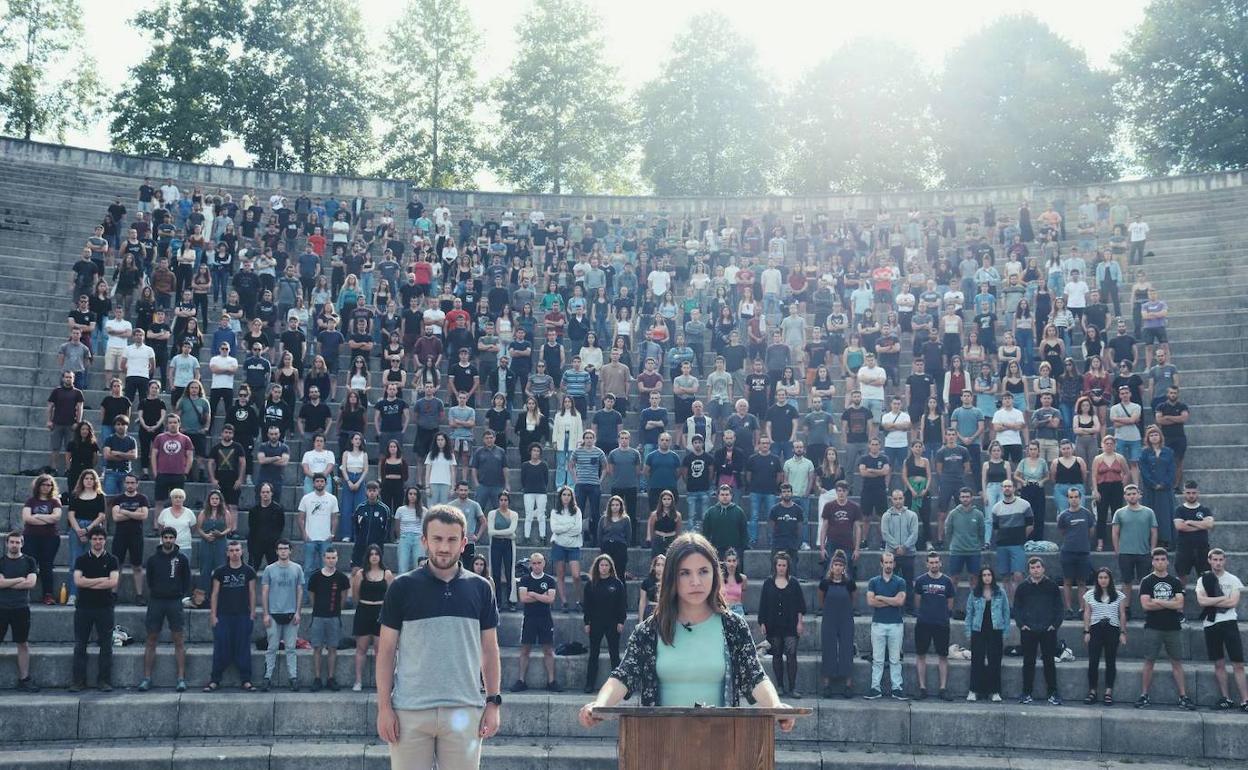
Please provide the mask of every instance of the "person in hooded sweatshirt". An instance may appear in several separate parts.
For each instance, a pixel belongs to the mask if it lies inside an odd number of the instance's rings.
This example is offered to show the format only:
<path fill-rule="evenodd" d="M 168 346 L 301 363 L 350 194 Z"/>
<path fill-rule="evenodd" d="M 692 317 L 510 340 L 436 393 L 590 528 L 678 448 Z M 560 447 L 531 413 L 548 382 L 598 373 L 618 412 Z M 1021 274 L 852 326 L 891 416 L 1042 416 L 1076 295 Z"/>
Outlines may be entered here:
<path fill-rule="evenodd" d="M 145 566 L 148 602 L 145 616 L 146 638 L 144 658 L 144 675 L 137 689 L 144 693 L 152 687 L 152 674 L 155 662 L 158 639 L 164 625 L 168 625 L 174 646 L 177 675 L 176 692 L 186 692 L 186 661 L 184 641 L 184 610 L 183 599 L 190 593 L 191 577 L 189 558 L 176 545 L 177 531 L 171 527 L 163 527 L 160 532 L 160 545 L 148 559 Z"/>

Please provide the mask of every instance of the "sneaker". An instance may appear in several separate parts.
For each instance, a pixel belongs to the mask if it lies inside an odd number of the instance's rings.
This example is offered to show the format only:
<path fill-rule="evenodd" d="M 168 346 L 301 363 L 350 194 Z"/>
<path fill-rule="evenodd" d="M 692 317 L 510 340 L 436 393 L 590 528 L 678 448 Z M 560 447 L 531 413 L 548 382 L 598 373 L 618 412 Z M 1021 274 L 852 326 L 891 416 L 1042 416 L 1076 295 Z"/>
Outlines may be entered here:
<path fill-rule="evenodd" d="M 1241 702 L 1239 709 L 1248 715 L 1248 700 Z"/>
<path fill-rule="evenodd" d="M 905 695 L 904 690 L 898 689 L 894 689 L 891 693 L 891 698 L 895 700 L 902 701 L 906 701 L 910 699 Z"/>
<path fill-rule="evenodd" d="M 141 594 L 136 595 L 135 601 L 135 605 L 141 607 L 147 606 L 147 601 L 145 597 Z"/>
<path fill-rule="evenodd" d="M 30 676 L 18 680 L 15 688 L 19 691 L 29 693 L 36 693 L 40 691 L 40 687 L 35 684 Z"/>
<path fill-rule="evenodd" d="M 1019 705 L 1025 705 L 1032 704 L 1034 701 L 1032 694 L 1027 694 L 1022 696 L 1019 700 Z"/>
<path fill-rule="evenodd" d="M 1134 704 L 1136 708 L 1143 708 L 1148 707 L 1151 703 L 1148 693 L 1142 693 L 1136 700 Z"/>
<path fill-rule="evenodd" d="M 998 693 L 993 693 L 990 698 L 991 702 L 996 703 L 1000 703 L 1003 701 L 1002 696 Z"/>
<path fill-rule="evenodd" d="M 187 683 L 185 679 L 178 679 L 174 690 L 179 693 L 183 693 L 187 692 L 188 687 Z"/>
<path fill-rule="evenodd" d="M 106 692 L 104 693 L 112 692 L 114 688 L 109 681 L 105 680 L 98 682 L 97 689 L 101 692 Z"/>
<path fill-rule="evenodd" d="M 969 702 L 975 702 L 979 699 L 976 693 L 972 691 L 967 693 L 966 700 Z"/>
<path fill-rule="evenodd" d="M 801 692 L 795 689 L 791 689 L 789 692 L 789 697 L 796 699 L 801 699 L 803 696 Z"/>
<path fill-rule="evenodd" d="M 42 603 L 46 606 L 52 606 L 56 603 L 52 595 L 45 595 L 42 600 Z"/>
<path fill-rule="evenodd" d="M 270 677 L 265 677 L 262 682 L 259 689 L 263 692 L 270 692 L 272 684 Z"/>
<path fill-rule="evenodd" d="M 85 689 L 85 683 L 76 681 L 72 683 L 68 689 L 69 692 L 74 693 L 78 693 Z"/>
<path fill-rule="evenodd" d="M 339 691 L 340 687 L 336 679 L 327 679 L 326 685 L 328 690 L 335 692 Z"/>
<path fill-rule="evenodd" d="M 1052 693 L 1047 700 L 1050 705 L 1055 706 L 1059 706 L 1063 705 L 1063 701 L 1058 693 Z"/>
<path fill-rule="evenodd" d="M 557 680 L 553 680 L 548 683 L 546 687 L 547 691 L 552 692 L 558 693 L 563 691 L 562 687 Z"/>
<path fill-rule="evenodd" d="M 143 678 L 137 686 L 137 690 L 140 692 L 146 692 L 150 690 L 152 685 L 152 682 L 150 678 Z"/>
<path fill-rule="evenodd" d="M 528 690 L 528 687 L 526 682 L 522 680 L 516 680 L 513 684 L 511 688 L 511 692 L 516 693 L 524 692 Z"/>
<path fill-rule="evenodd" d="M 855 695 L 854 690 L 852 686 L 847 686 L 842 693 L 842 697 L 847 700 L 853 699 Z"/>
<path fill-rule="evenodd" d="M 1195 711 L 1199 707 L 1187 696 L 1181 696 L 1179 699 L 1179 707 L 1186 710 Z"/>
<path fill-rule="evenodd" d="M 319 692 L 322 688 L 322 682 L 320 678 L 314 678 L 312 682 L 311 687 L 312 692 Z"/>
<path fill-rule="evenodd" d="M 835 695 L 832 686 L 826 686 L 820 690 L 819 697 L 822 699 L 832 699 Z"/>
<path fill-rule="evenodd" d="M 76 606 L 76 602 L 77 596 L 75 595 L 70 595 L 68 598 L 68 606 Z"/>
<path fill-rule="evenodd" d="M 291 679 L 289 683 L 289 688 L 291 692 L 299 692 L 299 684 L 297 680 Z"/>
<path fill-rule="evenodd" d="M 948 702 L 952 701 L 952 697 L 950 696 L 945 688 L 940 688 L 938 692 L 938 698 L 943 701 Z"/>
<path fill-rule="evenodd" d="M 865 699 L 872 700 L 879 699 L 883 697 L 883 693 L 880 689 L 876 687 L 872 687 L 868 693 L 864 697 Z"/>
<path fill-rule="evenodd" d="M 1217 710 L 1229 710 L 1233 708 L 1233 703 L 1228 699 L 1230 698 L 1223 697 L 1215 704 L 1214 708 Z"/>
<path fill-rule="evenodd" d="M 919 688 L 918 693 L 915 699 L 921 701 L 927 699 L 927 688 Z"/>
<path fill-rule="evenodd" d="M 353 692 L 362 692 L 362 683 L 356 681 L 351 688 Z"/>

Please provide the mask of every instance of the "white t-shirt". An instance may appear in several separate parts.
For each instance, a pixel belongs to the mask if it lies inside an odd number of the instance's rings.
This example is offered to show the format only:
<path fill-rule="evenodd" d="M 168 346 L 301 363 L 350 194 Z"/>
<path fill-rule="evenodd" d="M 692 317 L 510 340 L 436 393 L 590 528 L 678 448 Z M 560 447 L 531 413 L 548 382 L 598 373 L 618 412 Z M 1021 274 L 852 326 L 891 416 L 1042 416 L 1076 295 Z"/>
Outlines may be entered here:
<path fill-rule="evenodd" d="M 1007 423 L 1012 424 L 1019 424 L 1024 423 L 1024 414 L 1016 408 L 1010 409 L 1000 408 L 994 414 L 992 420 L 993 425 L 996 430 L 996 440 L 1003 446 L 1022 444 L 1021 432 L 1017 430 L 1001 430 L 1000 426 Z"/>
<path fill-rule="evenodd" d="M 347 243 L 349 239 L 350 225 L 346 221 L 338 220 L 331 224 L 332 240 L 333 243 Z"/>
<path fill-rule="evenodd" d="M 299 504 L 298 509 L 305 517 L 305 526 L 307 531 L 308 539 L 312 541 L 325 541 L 330 539 L 332 519 L 333 515 L 339 512 L 339 505 L 336 497 L 328 493 L 319 494 L 313 492 L 304 495 Z"/>
<path fill-rule="evenodd" d="M 120 350 L 129 344 L 128 338 L 128 334 L 133 328 L 131 323 L 127 320 L 123 319 L 110 318 L 105 321 L 104 326 L 106 333 L 109 333 L 107 339 L 106 349 L 113 350 Z"/>
<path fill-rule="evenodd" d="M 769 268 L 761 272 L 760 280 L 764 294 L 779 294 L 781 290 L 781 285 L 782 277 L 780 271 L 775 268 Z"/>
<path fill-rule="evenodd" d="M 192 526 L 196 521 L 196 516 L 190 509 L 184 507 L 182 517 L 174 516 L 171 508 L 164 508 L 159 515 L 156 524 L 160 529 L 166 526 L 174 528 L 177 532 L 176 543 L 180 549 L 189 556 L 192 548 Z"/>
<path fill-rule="evenodd" d="M 431 326 L 435 335 L 440 336 L 443 334 L 443 325 L 445 321 L 446 315 L 440 308 L 434 307 L 424 311 L 422 315 L 425 326 Z"/>
<path fill-rule="evenodd" d="M 150 367 L 155 361 L 155 354 L 153 349 L 146 344 L 140 345 L 127 344 L 124 353 L 126 377 L 149 377 L 152 371 Z"/>
<path fill-rule="evenodd" d="M 400 525 L 400 534 L 404 535 L 409 534 L 414 534 L 419 538 L 422 533 L 422 523 L 423 511 L 410 507 L 412 506 L 404 505 L 397 509 L 395 516 Z"/>
<path fill-rule="evenodd" d="M 1070 308 L 1085 308 L 1087 304 L 1086 296 L 1089 290 L 1088 284 L 1081 279 L 1077 281 L 1069 281 L 1065 284 L 1064 293 L 1067 299 L 1067 306 Z"/>
<path fill-rule="evenodd" d="M 311 473 L 326 473 L 327 469 L 335 462 L 334 454 L 327 450 L 308 450 L 303 454 L 301 462 L 308 466 Z"/>
<path fill-rule="evenodd" d="M 884 413 L 880 419 L 880 428 L 885 431 L 884 446 L 890 448 L 906 448 L 909 444 L 909 430 L 911 423 L 908 413 L 903 410 L 896 414 L 889 412 Z M 904 430 L 896 430 L 892 428 L 904 428 Z"/>
<path fill-rule="evenodd" d="M 434 209 L 433 216 L 435 226 L 442 227 L 446 226 L 449 222 L 450 212 L 448 208 L 444 206 L 440 206 Z"/>
<path fill-rule="evenodd" d="M 1224 572 L 1218 581 L 1223 596 L 1230 595 L 1234 590 L 1243 590 L 1243 585 L 1239 578 L 1228 572 Z M 1202 627 L 1207 628 L 1216 623 L 1227 621 L 1237 621 L 1238 617 L 1236 607 L 1229 608 L 1219 608 L 1213 620 L 1205 620 Z M 1196 582 L 1196 590 L 1197 596 L 1207 596 L 1203 584 L 1203 580 L 1199 579 Z"/>
<path fill-rule="evenodd" d="M 441 454 L 433 458 L 426 460 L 426 464 L 430 469 L 429 484 L 445 484 L 449 486 L 452 482 L 452 470 L 456 465 L 454 458 L 448 458 Z"/>
<path fill-rule="evenodd" d="M 545 213 L 539 210 L 534 210 L 529 213 L 528 217 L 530 222 L 535 225 L 541 223 L 545 218 Z"/>
<path fill-rule="evenodd" d="M 1132 242 L 1138 242 L 1145 241 L 1149 230 L 1149 225 L 1141 221 L 1139 222 L 1133 222 L 1128 225 L 1129 240 Z"/>
<path fill-rule="evenodd" d="M 670 287 L 671 283 L 671 278 L 670 274 L 662 270 L 656 270 L 651 272 L 647 279 L 647 282 L 653 295 L 657 297 L 661 297 L 666 294 Z"/>
<path fill-rule="evenodd" d="M 859 370 L 859 386 L 864 400 L 877 400 L 882 401 L 885 397 L 883 384 L 869 384 L 862 381 L 862 374 L 867 373 L 869 377 L 877 379 L 882 383 L 886 375 L 886 371 L 878 365 L 874 367 L 862 366 Z"/>
<path fill-rule="evenodd" d="M 235 377 L 234 373 L 220 373 L 213 371 L 210 386 L 211 389 L 231 389 L 234 387 Z M 218 355 L 211 358 L 209 364 L 211 370 L 217 367 L 233 367 L 235 373 L 237 370 L 238 362 L 235 357 Z"/>

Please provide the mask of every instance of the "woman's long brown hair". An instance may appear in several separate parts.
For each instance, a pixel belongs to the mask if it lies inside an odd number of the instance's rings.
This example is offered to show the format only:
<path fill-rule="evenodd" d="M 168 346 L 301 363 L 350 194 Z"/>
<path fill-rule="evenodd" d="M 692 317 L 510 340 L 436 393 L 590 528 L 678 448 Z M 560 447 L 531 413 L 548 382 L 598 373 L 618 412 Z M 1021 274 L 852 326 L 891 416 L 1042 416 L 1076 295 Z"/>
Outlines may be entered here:
<path fill-rule="evenodd" d="M 661 580 L 658 598 L 652 620 L 658 635 L 664 644 L 671 645 L 673 640 L 674 626 L 677 621 L 678 611 L 677 579 L 681 563 L 689 556 L 700 555 L 707 559 L 711 567 L 712 579 L 707 603 L 714 613 L 722 615 L 729 611 L 722 595 L 722 580 L 717 551 L 708 539 L 697 533 L 684 533 L 675 538 L 666 553 L 666 561 Z"/>

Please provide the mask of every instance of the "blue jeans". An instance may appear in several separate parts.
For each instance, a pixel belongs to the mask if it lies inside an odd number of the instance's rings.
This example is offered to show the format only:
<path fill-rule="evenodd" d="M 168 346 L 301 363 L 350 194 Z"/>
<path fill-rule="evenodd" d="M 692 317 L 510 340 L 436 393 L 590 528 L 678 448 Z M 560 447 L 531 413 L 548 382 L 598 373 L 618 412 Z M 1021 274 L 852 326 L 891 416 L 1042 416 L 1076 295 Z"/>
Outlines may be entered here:
<path fill-rule="evenodd" d="M 77 588 L 73 579 L 73 565 L 75 564 L 77 557 L 83 555 L 89 548 L 89 543 L 81 543 L 71 527 L 70 527 L 67 533 L 67 541 L 69 550 L 68 561 L 68 575 L 67 579 L 68 587 L 68 594 L 72 597 L 77 595 Z"/>
<path fill-rule="evenodd" d="M 1035 374 L 1033 364 L 1035 356 L 1034 330 L 1030 329 L 1017 329 L 1015 332 L 1016 342 L 1021 351 L 1021 367 L 1024 374 L 1031 375 Z"/>
<path fill-rule="evenodd" d="M 890 478 L 904 479 L 905 475 L 904 468 L 906 459 L 909 453 L 908 447 L 884 447 L 884 453 L 888 460 L 891 469 L 892 477 Z M 904 486 L 904 480 L 900 483 Z"/>
<path fill-rule="evenodd" d="M 765 521 L 772 507 L 776 505 L 777 495 L 768 493 L 750 493 L 751 506 L 750 517 L 747 528 L 751 544 L 757 544 L 760 515 Z"/>
<path fill-rule="evenodd" d="M 985 504 L 984 506 L 985 518 L 984 542 L 991 542 L 992 524 L 992 509 L 994 505 L 1002 500 L 1003 496 L 1002 482 L 990 482 L 985 485 L 983 492 Z"/>
<path fill-rule="evenodd" d="M 103 480 L 103 490 L 106 496 L 111 496 L 120 495 L 122 492 L 124 480 L 126 473 L 119 471 L 109 471 L 105 470 Z M 72 565 L 73 561 L 68 562 Z"/>
<path fill-rule="evenodd" d="M 353 539 L 353 516 L 356 508 L 366 500 L 364 484 L 357 490 L 351 490 L 346 483 L 339 488 L 338 495 L 340 514 L 338 529 L 338 538 L 349 541 Z M 347 477 L 353 482 L 357 482 L 363 477 L 363 473 L 348 473 Z"/>
<path fill-rule="evenodd" d="M 878 623 L 872 622 L 871 629 L 872 661 L 871 666 L 871 688 L 881 689 L 884 664 L 887 656 L 893 690 L 901 690 L 903 686 L 900 659 L 904 630 L 904 623 Z"/>
<path fill-rule="evenodd" d="M 408 572 L 415 568 L 419 560 L 424 554 L 424 549 L 418 534 L 409 532 L 400 534 L 398 545 L 398 570 L 400 574 Z"/>
<path fill-rule="evenodd" d="M 793 441 L 782 441 L 776 440 L 773 445 L 777 455 L 781 458 L 782 462 L 785 461 L 793 456 Z"/>
<path fill-rule="evenodd" d="M 213 300 L 224 304 L 228 295 L 229 284 L 231 273 L 229 267 L 214 267 L 211 269 L 212 279 L 212 296 Z"/>
<path fill-rule="evenodd" d="M 779 315 L 781 311 L 780 302 L 780 298 L 778 294 L 770 293 L 764 293 L 763 298 L 764 311 L 768 316 Z"/>
<path fill-rule="evenodd" d="M 562 450 L 557 450 L 555 454 L 556 469 L 555 470 L 555 487 L 558 489 L 569 484 L 573 479 L 567 468 L 568 462 L 571 452 Z"/>
<path fill-rule="evenodd" d="M 596 541 L 597 525 L 601 508 L 601 484 L 577 483 L 574 487 L 574 494 L 577 505 L 581 510 L 584 521 L 588 527 L 591 541 Z"/>
<path fill-rule="evenodd" d="M 687 501 L 689 517 L 689 526 L 692 531 L 700 531 L 703 518 L 710 499 L 710 491 L 702 491 L 700 492 L 691 492 L 687 493 Z"/>
<path fill-rule="evenodd" d="M 303 568 L 305 580 L 310 580 L 313 573 L 321 568 L 323 563 L 323 555 L 333 544 L 333 540 L 324 540 L 322 541 L 307 541 L 304 543 L 303 562 Z"/>

